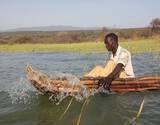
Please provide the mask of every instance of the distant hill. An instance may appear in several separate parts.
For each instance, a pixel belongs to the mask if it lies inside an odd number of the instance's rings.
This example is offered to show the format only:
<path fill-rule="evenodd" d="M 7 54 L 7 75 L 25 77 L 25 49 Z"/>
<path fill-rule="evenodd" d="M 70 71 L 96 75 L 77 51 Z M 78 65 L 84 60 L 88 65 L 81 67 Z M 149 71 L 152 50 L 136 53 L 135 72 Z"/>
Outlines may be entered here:
<path fill-rule="evenodd" d="M 80 27 L 66 26 L 61 25 L 57 26 L 47 26 L 33 27 L 29 27 L 19 28 L 6 30 L 5 32 L 12 32 L 27 31 L 77 31 L 86 30 L 84 31 L 89 30 L 99 30 L 102 28 L 100 27 Z"/>

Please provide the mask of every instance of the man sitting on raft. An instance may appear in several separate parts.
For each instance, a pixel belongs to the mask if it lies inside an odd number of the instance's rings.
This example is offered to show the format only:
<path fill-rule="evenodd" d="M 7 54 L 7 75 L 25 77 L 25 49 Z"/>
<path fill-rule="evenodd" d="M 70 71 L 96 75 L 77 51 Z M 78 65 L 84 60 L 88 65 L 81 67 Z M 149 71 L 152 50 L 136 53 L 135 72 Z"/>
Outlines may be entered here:
<path fill-rule="evenodd" d="M 104 41 L 106 48 L 109 52 L 111 52 L 110 58 L 105 67 L 104 68 L 101 66 L 97 66 L 93 69 L 87 74 L 84 76 L 89 77 L 103 77 L 103 78 L 99 80 L 99 86 L 103 86 L 106 89 L 110 89 L 111 84 L 114 79 L 119 78 L 127 78 L 134 77 L 134 74 L 131 59 L 131 55 L 129 51 L 121 47 L 118 43 L 118 37 L 117 35 L 113 33 L 110 33 L 106 35 Z"/>

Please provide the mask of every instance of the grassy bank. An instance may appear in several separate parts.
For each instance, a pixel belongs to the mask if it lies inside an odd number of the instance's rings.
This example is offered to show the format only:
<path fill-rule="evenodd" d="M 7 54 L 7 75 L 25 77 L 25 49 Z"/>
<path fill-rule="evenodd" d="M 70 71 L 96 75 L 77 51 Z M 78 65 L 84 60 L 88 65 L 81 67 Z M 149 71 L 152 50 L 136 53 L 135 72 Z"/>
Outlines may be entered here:
<path fill-rule="evenodd" d="M 106 50 L 103 43 L 101 42 L 85 42 L 83 43 L 62 44 L 16 44 L 10 45 L 8 44 L 4 45 L 0 45 L 0 52 L 80 52 L 84 53 L 97 52 L 105 52 Z M 144 40 L 135 40 L 120 42 L 120 45 L 126 48 L 132 52 L 133 53 L 153 52 L 160 52 L 160 40 L 158 39 L 146 39 Z"/>

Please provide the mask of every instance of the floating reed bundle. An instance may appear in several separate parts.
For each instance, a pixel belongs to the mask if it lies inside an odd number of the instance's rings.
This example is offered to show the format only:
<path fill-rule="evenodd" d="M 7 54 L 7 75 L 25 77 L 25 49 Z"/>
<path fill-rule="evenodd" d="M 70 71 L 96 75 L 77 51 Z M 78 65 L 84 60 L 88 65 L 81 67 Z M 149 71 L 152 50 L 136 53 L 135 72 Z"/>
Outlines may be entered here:
<path fill-rule="evenodd" d="M 38 71 L 34 70 L 33 69 L 30 65 L 26 69 L 27 73 L 27 77 L 33 86 L 43 93 L 48 93 L 53 94 L 61 92 L 68 93 L 78 93 L 85 89 L 84 88 L 90 91 L 97 89 L 99 79 L 101 79 L 100 77 L 96 78 L 86 77 L 81 78 L 75 84 L 71 84 L 69 80 L 66 79 L 68 78 L 62 77 L 64 78 L 59 78 L 53 79 L 51 78 L 47 75 Z M 160 88 L 160 76 L 148 76 L 144 77 L 133 78 L 121 79 L 117 79 L 112 82 L 111 89 L 114 92 L 120 93 L 129 92 L 135 92 L 149 90 L 159 90 Z"/>

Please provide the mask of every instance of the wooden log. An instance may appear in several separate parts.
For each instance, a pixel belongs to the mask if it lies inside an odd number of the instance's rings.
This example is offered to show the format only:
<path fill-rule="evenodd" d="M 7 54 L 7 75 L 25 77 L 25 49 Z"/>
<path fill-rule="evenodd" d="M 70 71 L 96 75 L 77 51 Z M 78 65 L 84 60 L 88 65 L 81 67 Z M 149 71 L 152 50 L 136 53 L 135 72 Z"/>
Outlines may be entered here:
<path fill-rule="evenodd" d="M 33 86 L 43 93 L 50 93 L 67 92 L 71 92 L 69 93 L 75 92 L 79 92 L 82 88 L 82 86 L 87 86 L 85 87 L 91 90 L 93 89 L 97 89 L 98 85 L 98 81 L 103 77 L 95 77 L 97 78 L 90 77 L 86 77 L 80 78 L 80 81 L 76 81 L 79 83 L 72 84 L 71 85 L 72 81 L 68 81 L 66 77 L 62 78 L 52 79 L 48 76 L 46 74 L 40 73 L 34 70 L 30 67 L 26 69 L 27 73 L 27 77 Z M 160 88 L 160 76 L 148 76 L 144 77 L 133 78 L 121 79 L 117 79 L 113 81 L 111 87 L 112 91 L 117 92 L 132 92 L 136 91 L 155 90 L 159 90 Z"/>
<path fill-rule="evenodd" d="M 137 81 L 139 80 L 135 81 L 124 81 L 126 82 L 120 81 L 114 81 L 113 80 L 112 85 L 119 85 L 132 84 L 130 85 L 135 84 L 153 84 L 151 83 L 155 84 L 154 83 L 160 84 L 160 80 L 154 79 L 156 80 L 151 80 Z M 85 81 L 81 82 L 83 84 L 87 86 L 87 85 L 91 85 L 98 84 L 98 81 L 86 81 L 84 82 Z"/>
<path fill-rule="evenodd" d="M 127 92 L 137 92 L 149 90 L 159 90 L 160 88 L 154 87 L 148 87 L 144 88 L 137 88 L 123 89 L 113 89 L 112 91 L 120 93 Z"/>

